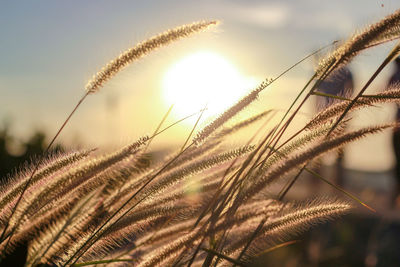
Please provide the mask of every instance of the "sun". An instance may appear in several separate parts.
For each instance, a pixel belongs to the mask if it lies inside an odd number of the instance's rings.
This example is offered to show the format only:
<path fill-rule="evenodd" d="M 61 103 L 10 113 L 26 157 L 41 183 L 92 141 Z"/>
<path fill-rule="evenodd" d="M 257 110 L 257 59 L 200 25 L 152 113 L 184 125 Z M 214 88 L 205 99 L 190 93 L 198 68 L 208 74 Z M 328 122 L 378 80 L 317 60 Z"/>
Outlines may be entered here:
<path fill-rule="evenodd" d="M 209 51 L 202 51 L 190 55 L 182 59 L 169 68 L 164 77 L 162 82 L 164 98 L 168 105 L 174 105 L 173 109 L 178 115 L 183 116 L 198 111 L 206 106 L 207 110 L 206 114 L 209 116 L 221 113 L 238 100 L 257 84 L 255 79 L 243 76 L 233 64 L 217 53 Z"/>

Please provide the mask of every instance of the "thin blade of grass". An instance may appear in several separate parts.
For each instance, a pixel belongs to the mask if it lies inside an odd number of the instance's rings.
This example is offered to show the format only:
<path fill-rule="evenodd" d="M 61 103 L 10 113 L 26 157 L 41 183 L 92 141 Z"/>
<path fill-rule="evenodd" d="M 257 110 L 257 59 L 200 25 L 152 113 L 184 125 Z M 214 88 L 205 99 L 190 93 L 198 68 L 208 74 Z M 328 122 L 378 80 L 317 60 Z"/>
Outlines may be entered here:
<path fill-rule="evenodd" d="M 267 249 L 256 255 L 256 257 L 260 257 L 261 256 L 269 253 L 277 249 L 289 246 L 290 245 L 300 242 L 300 240 L 293 240 L 291 241 L 285 242 L 277 245 L 273 247 Z"/>
<path fill-rule="evenodd" d="M 290 189 L 292 187 L 306 167 L 308 163 L 301 168 L 294 178 L 285 185 L 280 192 L 278 196 L 278 200 L 280 201 L 284 200 L 283 199 L 286 195 Z"/>
<path fill-rule="evenodd" d="M 192 117 L 202 112 L 202 110 L 201 110 L 197 112 L 196 112 L 185 117 L 179 120 L 178 120 L 171 124 L 159 131 L 155 134 L 149 138 L 153 138 L 158 135 L 159 135 L 169 129 L 183 121 Z"/>
<path fill-rule="evenodd" d="M 340 96 L 327 93 L 319 92 L 320 91 L 315 91 L 311 93 L 313 94 L 312 95 L 322 96 L 335 99 L 348 101 L 352 101 L 353 100 L 345 97 Z"/>
<path fill-rule="evenodd" d="M 201 249 L 210 254 L 212 254 L 220 258 L 222 258 L 234 264 L 240 266 L 245 267 L 248 265 L 246 265 L 242 262 L 234 259 L 217 251 L 211 249 L 205 248 L 201 248 Z"/>
<path fill-rule="evenodd" d="M 165 122 L 166 119 L 169 115 L 174 105 L 172 104 L 166 113 L 163 117 L 153 134 L 152 136 L 154 137 L 150 138 L 144 150 L 145 151 L 146 151 L 154 138 L 164 122 Z"/>
<path fill-rule="evenodd" d="M 249 247 L 250 245 L 260 232 L 262 229 L 264 225 L 267 220 L 267 218 L 263 218 L 260 222 L 256 229 L 255 230 L 250 237 L 248 241 L 241 252 L 236 260 L 240 262 L 241 257 L 242 258 Z"/>
<path fill-rule="evenodd" d="M 197 126 L 207 107 L 207 104 L 202 110 L 199 116 L 190 133 L 184 143 L 181 149 L 181 153 L 182 152 L 189 141 L 195 130 L 195 129 Z"/>
<path fill-rule="evenodd" d="M 312 169 L 305 168 L 305 170 L 314 176 L 328 184 L 346 195 L 360 204 L 371 211 L 375 213 L 377 211 L 371 207 L 358 198 L 352 194 L 348 192 L 342 188 L 332 183 L 323 177 L 319 174 L 311 170 Z"/>

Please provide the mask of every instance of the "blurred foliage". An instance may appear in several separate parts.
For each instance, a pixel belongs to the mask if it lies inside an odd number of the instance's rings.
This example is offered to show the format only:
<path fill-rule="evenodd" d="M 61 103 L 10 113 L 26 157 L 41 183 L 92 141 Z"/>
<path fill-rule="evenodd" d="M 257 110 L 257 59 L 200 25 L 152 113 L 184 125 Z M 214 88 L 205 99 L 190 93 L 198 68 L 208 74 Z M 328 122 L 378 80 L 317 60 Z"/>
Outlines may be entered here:
<path fill-rule="evenodd" d="M 15 169 L 19 166 L 23 166 L 24 162 L 29 162 L 34 159 L 42 155 L 48 145 L 47 139 L 45 133 L 41 131 L 36 131 L 29 137 L 27 141 L 18 140 L 16 137 L 12 136 L 10 132 L 10 128 L 9 124 L 5 123 L 0 129 L 0 179 L 5 182 L 12 173 L 18 169 Z M 59 144 L 51 147 L 51 152 L 60 151 L 61 153 L 65 149 Z M 15 152 L 9 150 L 12 147 L 16 147 L 19 153 L 15 154 Z"/>

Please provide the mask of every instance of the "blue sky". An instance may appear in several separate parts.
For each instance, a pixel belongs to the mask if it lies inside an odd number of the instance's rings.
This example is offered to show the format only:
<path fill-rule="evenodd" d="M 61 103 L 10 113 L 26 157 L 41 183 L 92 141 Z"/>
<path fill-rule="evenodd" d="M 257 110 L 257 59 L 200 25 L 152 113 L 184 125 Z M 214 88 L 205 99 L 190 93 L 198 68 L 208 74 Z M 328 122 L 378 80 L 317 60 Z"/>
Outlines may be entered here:
<path fill-rule="evenodd" d="M 50 134 L 55 132 L 67 114 L 83 93 L 87 80 L 106 63 L 120 52 L 143 40 L 169 28 L 201 19 L 220 19 L 222 23 L 217 30 L 204 33 L 161 50 L 130 67 L 110 82 L 99 94 L 91 96 L 75 116 L 60 139 L 72 146 L 75 141 L 93 146 L 107 146 L 123 144 L 145 133 L 151 132 L 168 107 L 160 97 L 160 79 L 174 61 L 198 50 L 211 50 L 221 54 L 239 69 L 243 75 L 260 79 L 277 76 L 284 69 L 311 51 L 339 38 L 345 38 L 358 29 L 381 18 L 399 8 L 400 2 L 396 0 L 349 0 L 325 1 L 320 0 L 266 1 L 223 0 L 213 1 L 111 1 L 99 0 L 93 1 L 8 1 L 0 0 L 0 122 L 6 118 L 12 120 L 12 132 L 24 139 L 34 129 L 43 129 Z M 290 99 L 312 72 L 312 62 L 307 62 L 284 78 L 266 98 Z M 389 49 L 390 45 L 366 53 L 351 65 L 358 86 L 371 73 Z M 390 67 L 371 89 L 382 87 L 390 71 Z M 261 98 L 258 107 L 271 103 Z M 381 113 L 376 119 L 388 119 L 388 115 Z"/>

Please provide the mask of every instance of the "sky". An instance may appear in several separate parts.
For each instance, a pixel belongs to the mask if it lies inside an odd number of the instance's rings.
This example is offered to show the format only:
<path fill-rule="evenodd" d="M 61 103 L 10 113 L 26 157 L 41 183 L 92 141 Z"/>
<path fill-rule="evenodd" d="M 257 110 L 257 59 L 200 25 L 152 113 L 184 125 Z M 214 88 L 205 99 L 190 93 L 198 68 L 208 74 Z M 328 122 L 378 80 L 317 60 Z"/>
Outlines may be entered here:
<path fill-rule="evenodd" d="M 122 71 L 97 93 L 88 97 L 60 136 L 60 141 L 72 148 L 80 147 L 118 147 L 154 130 L 171 104 L 164 96 L 166 73 L 183 60 L 197 53 L 207 51 L 216 54 L 231 64 L 244 80 L 257 81 L 275 77 L 288 67 L 312 51 L 339 39 L 344 39 L 363 27 L 380 19 L 400 7 L 400 2 L 396 0 L 345 0 L 329 1 L 313 0 L 259 1 L 255 0 L 173 1 L 108 1 L 104 0 L 70 1 L 0 1 L 0 123 L 10 121 L 11 132 L 22 139 L 26 138 L 35 130 L 42 130 L 53 135 L 84 92 L 85 84 L 101 67 L 120 53 L 139 42 L 170 28 L 196 21 L 216 19 L 222 21 L 218 28 L 202 33 L 161 49 Z M 263 110 L 267 107 L 283 111 L 312 74 L 314 61 L 310 59 L 286 75 L 263 93 L 257 103 L 250 108 L 247 114 Z M 373 170 L 385 170 L 392 167 L 393 159 L 390 144 L 390 131 L 363 141 L 347 149 L 346 164 L 350 168 Z M 355 78 L 355 90 L 359 89 L 392 47 L 393 43 L 365 52 L 349 65 Z M 354 127 L 393 120 L 394 106 L 387 106 L 357 114 L 352 123 Z M 173 128 L 158 140 L 159 145 L 181 142 L 191 129 L 191 122 Z M 392 70 L 389 66 L 371 86 L 371 92 L 384 89 Z M 183 116 L 174 109 L 166 124 L 170 123 Z M 302 113 L 305 120 L 312 115 L 312 103 Z"/>

